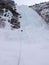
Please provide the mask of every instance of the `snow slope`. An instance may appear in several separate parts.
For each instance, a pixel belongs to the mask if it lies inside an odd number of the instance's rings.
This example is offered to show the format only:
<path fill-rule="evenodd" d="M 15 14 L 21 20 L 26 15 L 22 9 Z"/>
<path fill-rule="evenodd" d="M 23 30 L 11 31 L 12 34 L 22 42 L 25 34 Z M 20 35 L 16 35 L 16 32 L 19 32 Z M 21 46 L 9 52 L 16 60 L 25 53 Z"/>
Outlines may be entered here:
<path fill-rule="evenodd" d="M 21 24 L 21 28 L 17 30 L 11 30 L 9 29 L 10 25 L 9 28 L 7 25 L 5 29 L 0 29 L 0 65 L 49 65 L 49 29 L 48 31 L 47 26 L 43 19 L 33 10 L 27 6 L 22 5 L 24 6 L 20 6 L 16 9 L 18 9 L 19 13 L 21 13 L 22 18 L 20 20 Z M 23 30 L 23 32 L 20 31 Z"/>

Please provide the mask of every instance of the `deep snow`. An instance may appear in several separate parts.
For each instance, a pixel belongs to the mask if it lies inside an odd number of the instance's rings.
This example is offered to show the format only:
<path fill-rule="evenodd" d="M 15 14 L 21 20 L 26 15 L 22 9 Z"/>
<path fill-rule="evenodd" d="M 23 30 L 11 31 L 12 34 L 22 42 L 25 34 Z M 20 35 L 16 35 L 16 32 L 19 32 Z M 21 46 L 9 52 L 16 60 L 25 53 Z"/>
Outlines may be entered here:
<path fill-rule="evenodd" d="M 20 13 L 21 13 L 22 18 L 20 20 L 21 24 L 21 28 L 17 30 L 10 30 L 8 26 L 7 25 L 5 29 L 0 29 L 0 65 L 49 65 L 49 29 L 47 29 L 47 26 L 43 19 L 33 10 L 27 6 L 23 6 L 25 5 L 21 6 L 17 7 L 17 8 L 19 12 Z M 23 30 L 23 32 L 20 31 Z"/>

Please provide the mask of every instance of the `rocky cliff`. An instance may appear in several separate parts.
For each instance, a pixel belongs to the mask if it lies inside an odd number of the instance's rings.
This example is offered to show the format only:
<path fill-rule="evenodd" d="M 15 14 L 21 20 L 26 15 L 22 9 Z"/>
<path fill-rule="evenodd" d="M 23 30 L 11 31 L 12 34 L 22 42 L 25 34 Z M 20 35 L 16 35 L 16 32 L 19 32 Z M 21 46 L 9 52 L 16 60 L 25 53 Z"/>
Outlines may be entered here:
<path fill-rule="evenodd" d="M 5 22 L 7 18 L 8 23 L 10 23 L 11 26 L 11 28 L 17 29 L 20 28 L 19 16 L 20 14 L 17 12 L 17 10 L 16 10 L 16 5 L 15 5 L 15 2 L 11 0 L 2 0 L 0 1 L 0 27 L 5 27 L 6 24 Z M 3 22 L 5 23 L 3 24 Z M 4 25 L 4 26 L 3 26 Z"/>
<path fill-rule="evenodd" d="M 32 6 L 28 6 L 34 9 L 46 22 L 47 23 L 49 23 L 49 2 L 45 2 L 37 4 L 36 4 Z"/>

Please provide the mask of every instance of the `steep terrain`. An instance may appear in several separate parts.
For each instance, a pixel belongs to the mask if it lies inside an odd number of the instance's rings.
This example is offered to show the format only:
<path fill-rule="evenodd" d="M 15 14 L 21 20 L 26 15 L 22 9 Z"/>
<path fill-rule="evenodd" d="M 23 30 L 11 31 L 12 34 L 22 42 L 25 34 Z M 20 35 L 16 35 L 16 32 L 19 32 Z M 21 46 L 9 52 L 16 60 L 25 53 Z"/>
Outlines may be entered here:
<path fill-rule="evenodd" d="M 21 23 L 21 28 L 20 28 L 16 30 L 11 30 L 8 22 L 6 20 L 7 24 L 5 28 L 0 28 L 0 65 L 49 65 L 49 30 L 47 25 L 44 20 L 45 19 L 43 19 L 32 9 L 27 6 L 21 5 L 23 6 L 17 6 L 17 10 L 21 15 L 22 19 L 21 17 L 19 20 Z"/>
<path fill-rule="evenodd" d="M 45 2 L 37 4 L 36 4 L 32 6 L 29 6 L 33 9 L 44 19 L 46 23 L 49 23 L 49 2 Z"/>
<path fill-rule="evenodd" d="M 1 0 L 0 3 L 0 25 L 1 27 L 5 27 L 6 25 L 5 20 L 6 22 L 6 17 L 7 19 L 8 24 L 9 23 L 11 28 L 14 29 L 12 28 L 16 29 L 19 29 L 20 27 L 19 17 L 20 15 L 17 11 L 16 6 L 18 6 L 14 4 L 16 3 L 12 0 Z M 4 17 L 4 18 L 3 19 L 3 17 Z"/>

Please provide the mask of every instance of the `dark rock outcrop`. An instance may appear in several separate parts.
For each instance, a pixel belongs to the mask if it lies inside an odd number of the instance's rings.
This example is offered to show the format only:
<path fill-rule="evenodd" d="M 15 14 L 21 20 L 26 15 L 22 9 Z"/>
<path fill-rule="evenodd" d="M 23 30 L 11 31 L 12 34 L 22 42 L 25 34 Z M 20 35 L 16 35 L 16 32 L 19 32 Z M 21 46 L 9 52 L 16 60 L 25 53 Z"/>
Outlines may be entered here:
<path fill-rule="evenodd" d="M 9 17 L 9 15 L 7 15 L 7 13 L 9 10 L 12 14 L 11 20 L 8 20 L 8 21 L 11 25 L 11 27 L 16 29 L 20 28 L 19 15 L 20 15 L 16 10 L 16 6 L 14 1 L 10 0 L 0 0 L 0 16 L 4 16 L 3 15 L 6 17 Z M 4 10 L 5 8 L 5 12 Z M 4 15 L 4 13 L 5 13 L 5 14 Z M 1 21 L 0 20 L 0 22 L 1 22 Z"/>
<path fill-rule="evenodd" d="M 32 6 L 28 6 L 30 7 L 36 11 L 46 22 L 47 23 L 49 23 L 49 2 L 45 2 L 37 4 L 36 4 Z"/>

